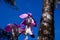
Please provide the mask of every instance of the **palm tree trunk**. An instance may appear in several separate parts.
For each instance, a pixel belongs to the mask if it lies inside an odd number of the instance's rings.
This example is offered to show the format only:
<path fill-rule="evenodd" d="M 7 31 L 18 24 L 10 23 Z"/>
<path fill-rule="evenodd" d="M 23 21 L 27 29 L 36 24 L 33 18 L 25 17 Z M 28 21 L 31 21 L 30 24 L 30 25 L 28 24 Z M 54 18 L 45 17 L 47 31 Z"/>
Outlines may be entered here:
<path fill-rule="evenodd" d="M 54 0 L 44 0 L 43 3 L 42 15 L 41 19 L 39 32 L 38 35 L 38 40 L 54 40 Z"/>

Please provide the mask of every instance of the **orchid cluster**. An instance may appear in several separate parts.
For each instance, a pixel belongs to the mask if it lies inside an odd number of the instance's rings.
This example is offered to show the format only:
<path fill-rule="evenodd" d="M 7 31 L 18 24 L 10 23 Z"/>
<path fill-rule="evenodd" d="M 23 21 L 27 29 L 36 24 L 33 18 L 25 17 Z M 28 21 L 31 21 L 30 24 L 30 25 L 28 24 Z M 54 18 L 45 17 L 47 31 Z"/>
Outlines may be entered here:
<path fill-rule="evenodd" d="M 32 28 L 33 26 L 36 27 L 36 23 L 34 19 L 33 18 L 31 13 L 26 13 L 28 14 L 25 13 L 19 16 L 19 17 L 23 19 L 24 19 L 20 24 L 20 25 L 15 24 L 11 24 L 11 23 L 6 26 L 4 30 L 7 32 L 11 32 L 12 34 L 12 38 L 13 40 L 17 40 L 17 37 L 21 34 L 25 34 L 26 36 L 25 40 L 28 40 L 28 34 L 33 38 L 35 38 L 34 33 L 33 35 Z M 24 27 L 25 26 L 25 28 L 21 28 Z"/>

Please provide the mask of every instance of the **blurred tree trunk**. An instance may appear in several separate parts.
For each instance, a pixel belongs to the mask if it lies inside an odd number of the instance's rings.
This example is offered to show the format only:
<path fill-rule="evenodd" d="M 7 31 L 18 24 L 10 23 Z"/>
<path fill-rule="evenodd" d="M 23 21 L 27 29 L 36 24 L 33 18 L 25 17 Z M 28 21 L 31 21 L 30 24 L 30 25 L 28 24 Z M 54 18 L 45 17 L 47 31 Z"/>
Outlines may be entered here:
<path fill-rule="evenodd" d="M 60 3 L 60 0 L 58 0 L 59 1 Z"/>
<path fill-rule="evenodd" d="M 60 0 L 55 0 L 55 7 L 58 8 L 58 4 L 60 4 Z"/>
<path fill-rule="evenodd" d="M 43 4 L 42 15 L 41 19 L 39 32 L 38 35 L 38 40 L 54 40 L 54 2 L 56 1 L 52 0 L 43 0 Z"/>

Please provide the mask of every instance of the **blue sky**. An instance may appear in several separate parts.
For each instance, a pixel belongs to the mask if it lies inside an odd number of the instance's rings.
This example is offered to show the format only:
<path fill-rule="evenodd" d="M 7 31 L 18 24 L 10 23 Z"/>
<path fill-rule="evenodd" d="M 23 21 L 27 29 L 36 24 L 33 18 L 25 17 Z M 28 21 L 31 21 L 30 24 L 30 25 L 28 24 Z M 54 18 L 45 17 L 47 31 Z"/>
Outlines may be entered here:
<path fill-rule="evenodd" d="M 19 16 L 20 14 L 30 12 L 32 13 L 33 17 L 36 21 L 37 23 L 37 27 L 33 27 L 33 29 L 32 29 L 35 36 L 35 38 L 31 38 L 29 35 L 29 40 L 37 40 L 37 38 L 38 34 L 37 34 L 39 29 L 39 25 L 42 12 L 42 0 L 16 0 L 17 5 L 19 9 L 18 10 L 17 12 L 15 9 L 14 9 L 10 7 L 6 4 L 3 2 L 3 0 L 2 1 L 0 4 L 0 27 L 4 29 L 8 23 L 15 23 L 19 25 L 20 23 L 23 19 L 20 19 Z M 60 30 L 59 32 L 60 28 L 60 10 L 59 12 L 60 7 L 59 9 L 60 5 L 58 3 L 58 7 L 59 8 L 55 9 L 54 17 L 55 17 L 54 21 L 55 20 L 54 26 L 55 24 L 55 40 L 60 40 Z M 23 35 L 20 35 L 18 39 L 20 40 L 24 40 L 25 36 L 26 35 L 21 34 Z"/>

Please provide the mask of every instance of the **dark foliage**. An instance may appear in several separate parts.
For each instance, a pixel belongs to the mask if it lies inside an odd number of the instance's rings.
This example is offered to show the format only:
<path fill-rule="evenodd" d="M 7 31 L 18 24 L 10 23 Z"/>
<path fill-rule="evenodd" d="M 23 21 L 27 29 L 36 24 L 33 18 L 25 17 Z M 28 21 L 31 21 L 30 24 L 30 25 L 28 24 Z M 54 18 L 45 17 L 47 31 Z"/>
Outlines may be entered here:
<path fill-rule="evenodd" d="M 4 0 L 5 3 L 9 5 L 11 6 L 9 7 L 14 7 L 12 8 L 18 10 L 18 8 L 16 4 L 16 0 Z"/>
<path fill-rule="evenodd" d="M 15 6 L 16 5 L 15 0 L 4 0 L 4 2 L 13 6 Z"/>
<path fill-rule="evenodd" d="M 6 39 L 7 40 L 11 40 L 12 34 L 4 31 L 4 30 L 0 28 L 0 40 Z"/>

